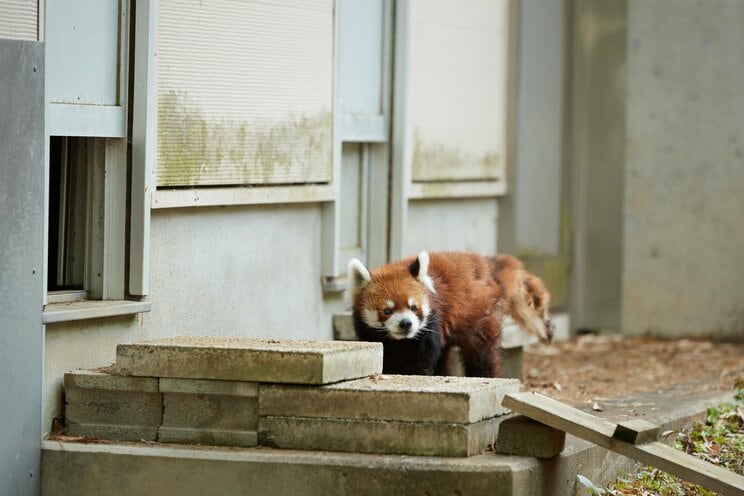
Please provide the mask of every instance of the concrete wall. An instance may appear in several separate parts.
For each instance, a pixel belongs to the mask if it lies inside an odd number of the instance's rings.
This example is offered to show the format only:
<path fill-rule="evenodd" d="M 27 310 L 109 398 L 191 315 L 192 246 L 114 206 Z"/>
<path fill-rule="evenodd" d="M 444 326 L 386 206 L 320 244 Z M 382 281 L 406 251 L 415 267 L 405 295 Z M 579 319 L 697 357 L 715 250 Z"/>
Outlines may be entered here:
<path fill-rule="evenodd" d="M 494 198 L 474 198 L 470 199 L 419 200 L 410 202 L 407 229 L 405 235 L 405 255 L 412 255 L 424 250 L 456 250 L 473 251 L 488 255 L 496 253 L 497 237 L 498 200 Z"/>
<path fill-rule="evenodd" d="M 699 335 L 744 339 L 744 301 L 740 295 L 744 282 L 744 154 L 744 3 L 737 0 L 704 0 L 679 2 L 674 0 L 629 1 L 628 19 L 627 126 L 623 291 L 622 327 L 632 333 L 651 332 L 662 336 Z"/>
<path fill-rule="evenodd" d="M 744 340 L 744 306 L 740 293 L 744 280 L 744 197 L 741 193 L 744 177 L 744 3 L 736 0 L 629 0 L 625 2 L 578 2 L 576 6 L 575 94 L 574 153 L 579 216 L 584 227 L 576 241 L 579 326 L 621 328 L 625 333 L 665 336 L 704 336 Z"/>
<path fill-rule="evenodd" d="M 135 317 L 108 318 L 48 325 L 46 331 L 46 373 L 44 389 L 44 430 L 50 428 L 53 417 L 61 415 L 63 408 L 61 382 L 65 371 L 108 364 L 114 362 L 116 345 L 121 342 L 177 335 L 198 335 L 332 339 L 330 316 L 325 317 L 320 281 L 320 207 L 316 204 L 192 209 L 155 210 L 152 215 L 151 252 L 151 292 L 152 312 Z"/>

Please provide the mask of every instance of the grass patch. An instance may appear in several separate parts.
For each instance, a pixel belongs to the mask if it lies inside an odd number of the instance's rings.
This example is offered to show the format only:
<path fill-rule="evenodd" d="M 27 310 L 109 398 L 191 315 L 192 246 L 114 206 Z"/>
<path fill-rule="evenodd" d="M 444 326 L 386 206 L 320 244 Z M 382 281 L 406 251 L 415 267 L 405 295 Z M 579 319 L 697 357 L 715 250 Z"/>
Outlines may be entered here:
<path fill-rule="evenodd" d="M 679 433 L 675 442 L 675 448 L 744 476 L 744 378 L 740 378 L 735 385 L 735 395 L 734 400 L 708 409 L 705 422 L 695 422 L 692 427 Z M 643 467 L 633 474 L 622 476 L 608 484 L 607 488 L 599 488 L 584 477 L 579 476 L 579 481 L 588 489 L 588 494 L 608 496 L 713 496 L 718 494 L 690 482 L 684 481 L 666 472 L 653 467 Z"/>

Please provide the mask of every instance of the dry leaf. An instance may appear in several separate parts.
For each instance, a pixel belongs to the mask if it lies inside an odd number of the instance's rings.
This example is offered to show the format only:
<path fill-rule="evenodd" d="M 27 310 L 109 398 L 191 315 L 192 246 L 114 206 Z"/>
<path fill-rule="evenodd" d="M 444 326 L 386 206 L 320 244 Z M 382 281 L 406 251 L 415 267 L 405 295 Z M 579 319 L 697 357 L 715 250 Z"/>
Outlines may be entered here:
<path fill-rule="evenodd" d="M 603 408 L 596 402 L 594 402 L 592 406 L 592 409 L 595 411 L 603 411 Z"/>

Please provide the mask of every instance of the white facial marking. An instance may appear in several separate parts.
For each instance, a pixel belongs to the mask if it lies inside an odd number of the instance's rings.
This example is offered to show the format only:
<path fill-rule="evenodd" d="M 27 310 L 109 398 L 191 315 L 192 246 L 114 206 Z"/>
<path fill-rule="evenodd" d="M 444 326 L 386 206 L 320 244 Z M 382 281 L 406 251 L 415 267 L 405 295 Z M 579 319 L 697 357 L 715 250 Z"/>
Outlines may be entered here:
<path fill-rule="evenodd" d="M 369 309 L 363 309 L 362 320 L 370 327 L 379 329 L 383 327 L 382 323 L 378 319 L 377 312 Z"/>
<path fill-rule="evenodd" d="M 393 308 L 396 306 L 392 300 L 387 300 L 386 303 L 387 307 L 392 309 Z"/>
<path fill-rule="evenodd" d="M 410 307 L 414 305 L 415 304 L 415 300 L 413 298 L 409 298 L 407 302 L 408 306 Z"/>

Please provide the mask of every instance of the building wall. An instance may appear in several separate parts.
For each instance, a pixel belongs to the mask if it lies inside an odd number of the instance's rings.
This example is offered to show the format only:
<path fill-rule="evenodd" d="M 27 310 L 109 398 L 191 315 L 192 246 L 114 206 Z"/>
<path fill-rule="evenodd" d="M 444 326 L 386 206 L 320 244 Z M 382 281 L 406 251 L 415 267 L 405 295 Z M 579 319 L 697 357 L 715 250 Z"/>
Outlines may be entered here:
<path fill-rule="evenodd" d="M 153 311 L 137 316 L 67 322 L 46 326 L 44 405 L 43 429 L 50 430 L 53 418 L 63 412 L 62 381 L 65 371 L 104 365 L 114 362 L 117 343 L 177 335 L 196 335 L 332 339 L 331 319 L 325 320 L 320 280 L 320 206 L 316 204 L 191 209 L 154 210 L 152 216 L 150 297 Z"/>
<path fill-rule="evenodd" d="M 744 282 L 744 195 L 740 194 L 744 179 L 744 25 L 744 3 L 737 0 L 633 0 L 628 3 L 627 72 L 627 135 L 624 218 L 622 320 L 625 331 L 670 336 L 693 335 L 744 339 L 744 301 L 740 295 Z"/>
<path fill-rule="evenodd" d="M 580 0 L 575 5 L 573 160 L 577 234 L 575 240 L 576 325 L 667 337 L 699 336 L 744 340 L 744 304 L 739 293 L 744 280 L 744 220 L 744 198 L 739 191 L 744 183 L 744 4 L 735 0 L 629 0 L 625 2 L 592 2 Z"/>

